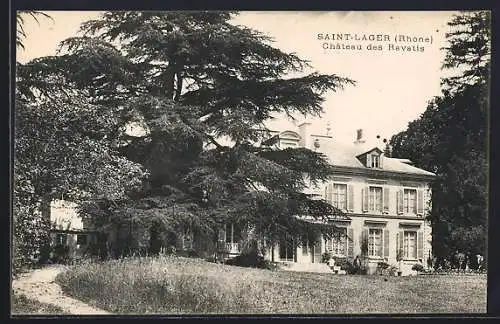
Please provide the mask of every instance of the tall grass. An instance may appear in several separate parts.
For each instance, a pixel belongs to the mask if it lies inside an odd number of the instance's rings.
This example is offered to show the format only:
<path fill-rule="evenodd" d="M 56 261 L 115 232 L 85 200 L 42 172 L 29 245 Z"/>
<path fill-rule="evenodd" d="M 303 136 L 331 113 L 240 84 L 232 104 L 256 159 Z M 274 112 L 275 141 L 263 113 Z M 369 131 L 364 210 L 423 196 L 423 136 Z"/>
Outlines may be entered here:
<path fill-rule="evenodd" d="M 11 313 L 14 315 L 34 315 L 32 314 L 41 315 L 64 315 L 69 314 L 59 307 L 55 306 L 51 304 L 43 303 L 33 299 L 29 298 L 23 294 L 13 293 L 11 300 Z"/>
<path fill-rule="evenodd" d="M 423 313 L 486 312 L 486 281 L 484 276 L 461 278 L 442 276 L 395 277 L 373 276 L 337 276 L 330 274 L 302 273 L 245 268 L 211 263 L 202 260 L 177 257 L 140 257 L 97 263 L 80 264 L 59 275 L 56 280 L 67 294 L 110 312 L 121 314 L 256 314 L 291 313 L 295 314 L 368 313 Z"/>
<path fill-rule="evenodd" d="M 252 311 L 255 300 L 261 294 L 256 281 L 252 279 L 252 271 L 238 272 L 230 271 L 232 267 L 206 262 L 202 263 L 193 259 L 163 256 L 155 258 L 151 257 L 129 258 L 106 262 L 82 264 L 58 276 L 56 280 L 62 287 L 64 291 L 100 308 L 119 313 L 171 313 L 175 314 L 196 313 L 235 313 Z M 253 275 L 258 276 L 259 272 Z"/>

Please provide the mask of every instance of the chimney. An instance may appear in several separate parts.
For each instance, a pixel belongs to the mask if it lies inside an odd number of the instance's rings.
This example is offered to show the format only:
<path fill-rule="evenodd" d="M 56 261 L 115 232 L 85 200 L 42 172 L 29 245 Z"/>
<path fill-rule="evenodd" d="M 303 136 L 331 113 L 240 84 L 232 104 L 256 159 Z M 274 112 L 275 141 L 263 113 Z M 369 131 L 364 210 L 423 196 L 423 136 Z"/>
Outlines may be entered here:
<path fill-rule="evenodd" d="M 384 150 L 384 155 L 388 157 L 392 157 L 392 145 L 389 144 L 389 142 L 387 142 Z"/>
<path fill-rule="evenodd" d="M 311 123 L 309 122 L 303 122 L 298 126 L 299 130 L 299 134 L 301 138 L 300 143 L 299 141 L 299 146 L 303 147 L 310 148 L 310 128 L 309 130 Z"/>
<path fill-rule="evenodd" d="M 365 143 L 365 140 L 363 138 L 363 131 L 362 129 L 358 129 L 357 132 L 357 137 L 355 142 L 353 143 L 356 144 L 361 144 Z"/>

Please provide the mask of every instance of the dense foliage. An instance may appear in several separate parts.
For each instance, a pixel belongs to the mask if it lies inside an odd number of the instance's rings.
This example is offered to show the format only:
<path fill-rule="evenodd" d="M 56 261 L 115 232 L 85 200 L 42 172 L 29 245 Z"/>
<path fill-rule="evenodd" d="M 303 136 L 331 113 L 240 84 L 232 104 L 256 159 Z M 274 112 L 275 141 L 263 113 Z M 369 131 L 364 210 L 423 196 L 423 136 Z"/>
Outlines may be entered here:
<path fill-rule="evenodd" d="M 486 12 L 464 12 L 450 20 L 451 32 L 447 34 L 448 44 L 443 69 L 451 74 L 442 80 L 443 90 L 442 95 L 433 99 L 419 119 L 409 123 L 407 130 L 392 137 L 393 155 L 411 159 L 417 166 L 435 172 L 438 179 L 433 183 L 432 210 L 430 217 L 433 227 L 433 248 L 435 256 L 440 260 L 451 257 L 456 250 L 473 255 L 479 253 L 485 255 L 487 247 L 487 174 L 488 170 L 487 161 L 487 121 L 490 91 L 489 87 L 490 79 L 490 14 Z"/>
<path fill-rule="evenodd" d="M 89 21 L 82 25 L 83 36 L 69 38 L 62 42 L 59 56 L 40 58 L 26 64 L 18 64 L 17 89 L 19 93 L 16 112 L 16 156 L 17 174 L 33 185 L 35 197 L 60 194 L 82 203 L 81 213 L 103 228 L 111 225 L 130 224 L 174 232 L 184 226 L 206 234 L 226 222 L 249 225 L 254 233 L 271 241 L 286 233 L 298 237 L 312 237 L 319 232 L 333 233 L 332 227 L 303 222 L 293 216 L 308 214 L 318 218 L 339 214 L 338 210 L 323 201 L 302 193 L 306 186 L 328 178 L 332 171 L 321 154 L 305 149 L 276 150 L 258 144 L 269 135 L 264 123 L 276 114 L 295 115 L 321 115 L 324 92 L 338 90 L 354 81 L 334 75 L 323 75 L 309 71 L 310 67 L 306 61 L 271 46 L 271 39 L 254 30 L 232 24 L 233 12 L 123 12 L 105 12 L 100 19 Z M 36 187 L 35 179 L 45 187 Z M 22 169 L 30 164 L 36 167 Z"/>
<path fill-rule="evenodd" d="M 16 63 L 16 87 L 14 107 L 15 121 L 14 163 L 13 246 L 15 268 L 29 264 L 40 259 L 46 260 L 48 256 L 50 217 L 48 213 L 49 204 L 53 199 L 62 198 L 78 202 L 104 197 L 112 199 L 124 198 L 130 192 L 141 186 L 141 178 L 145 176 L 145 172 L 139 164 L 130 161 L 119 154 L 114 144 L 115 133 L 119 132 L 115 117 L 107 113 L 105 108 L 89 101 L 87 96 L 70 82 L 62 72 L 49 63 L 56 58 L 45 58 L 34 60 L 26 64 Z M 18 13 L 18 25 L 22 25 L 22 16 L 30 13 Z"/>

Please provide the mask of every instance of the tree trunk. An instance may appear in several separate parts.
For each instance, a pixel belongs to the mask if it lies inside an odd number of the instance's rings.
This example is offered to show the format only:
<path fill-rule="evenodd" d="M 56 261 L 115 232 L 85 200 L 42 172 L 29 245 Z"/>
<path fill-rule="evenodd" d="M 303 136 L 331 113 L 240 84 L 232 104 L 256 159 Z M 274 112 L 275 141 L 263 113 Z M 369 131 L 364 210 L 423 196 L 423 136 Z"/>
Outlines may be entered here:
<path fill-rule="evenodd" d="M 49 194 L 44 194 L 41 199 L 40 211 L 42 216 L 43 226 L 42 231 L 44 231 L 43 236 L 44 238 L 40 247 L 40 254 L 38 262 L 41 264 L 45 264 L 49 261 L 50 257 L 51 241 L 50 237 L 51 217 L 51 210 L 50 206 L 52 200 Z"/>

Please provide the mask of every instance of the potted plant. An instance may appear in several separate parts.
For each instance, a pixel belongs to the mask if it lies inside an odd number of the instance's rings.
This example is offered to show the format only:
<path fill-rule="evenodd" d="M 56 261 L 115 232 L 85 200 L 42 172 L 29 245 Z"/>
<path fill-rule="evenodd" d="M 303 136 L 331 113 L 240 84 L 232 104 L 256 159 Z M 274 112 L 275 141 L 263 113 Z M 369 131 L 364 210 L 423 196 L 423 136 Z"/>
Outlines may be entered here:
<path fill-rule="evenodd" d="M 396 256 L 396 259 L 398 263 L 398 273 L 397 271 L 398 276 L 402 276 L 402 264 L 404 253 L 402 249 L 399 249 Z"/>

